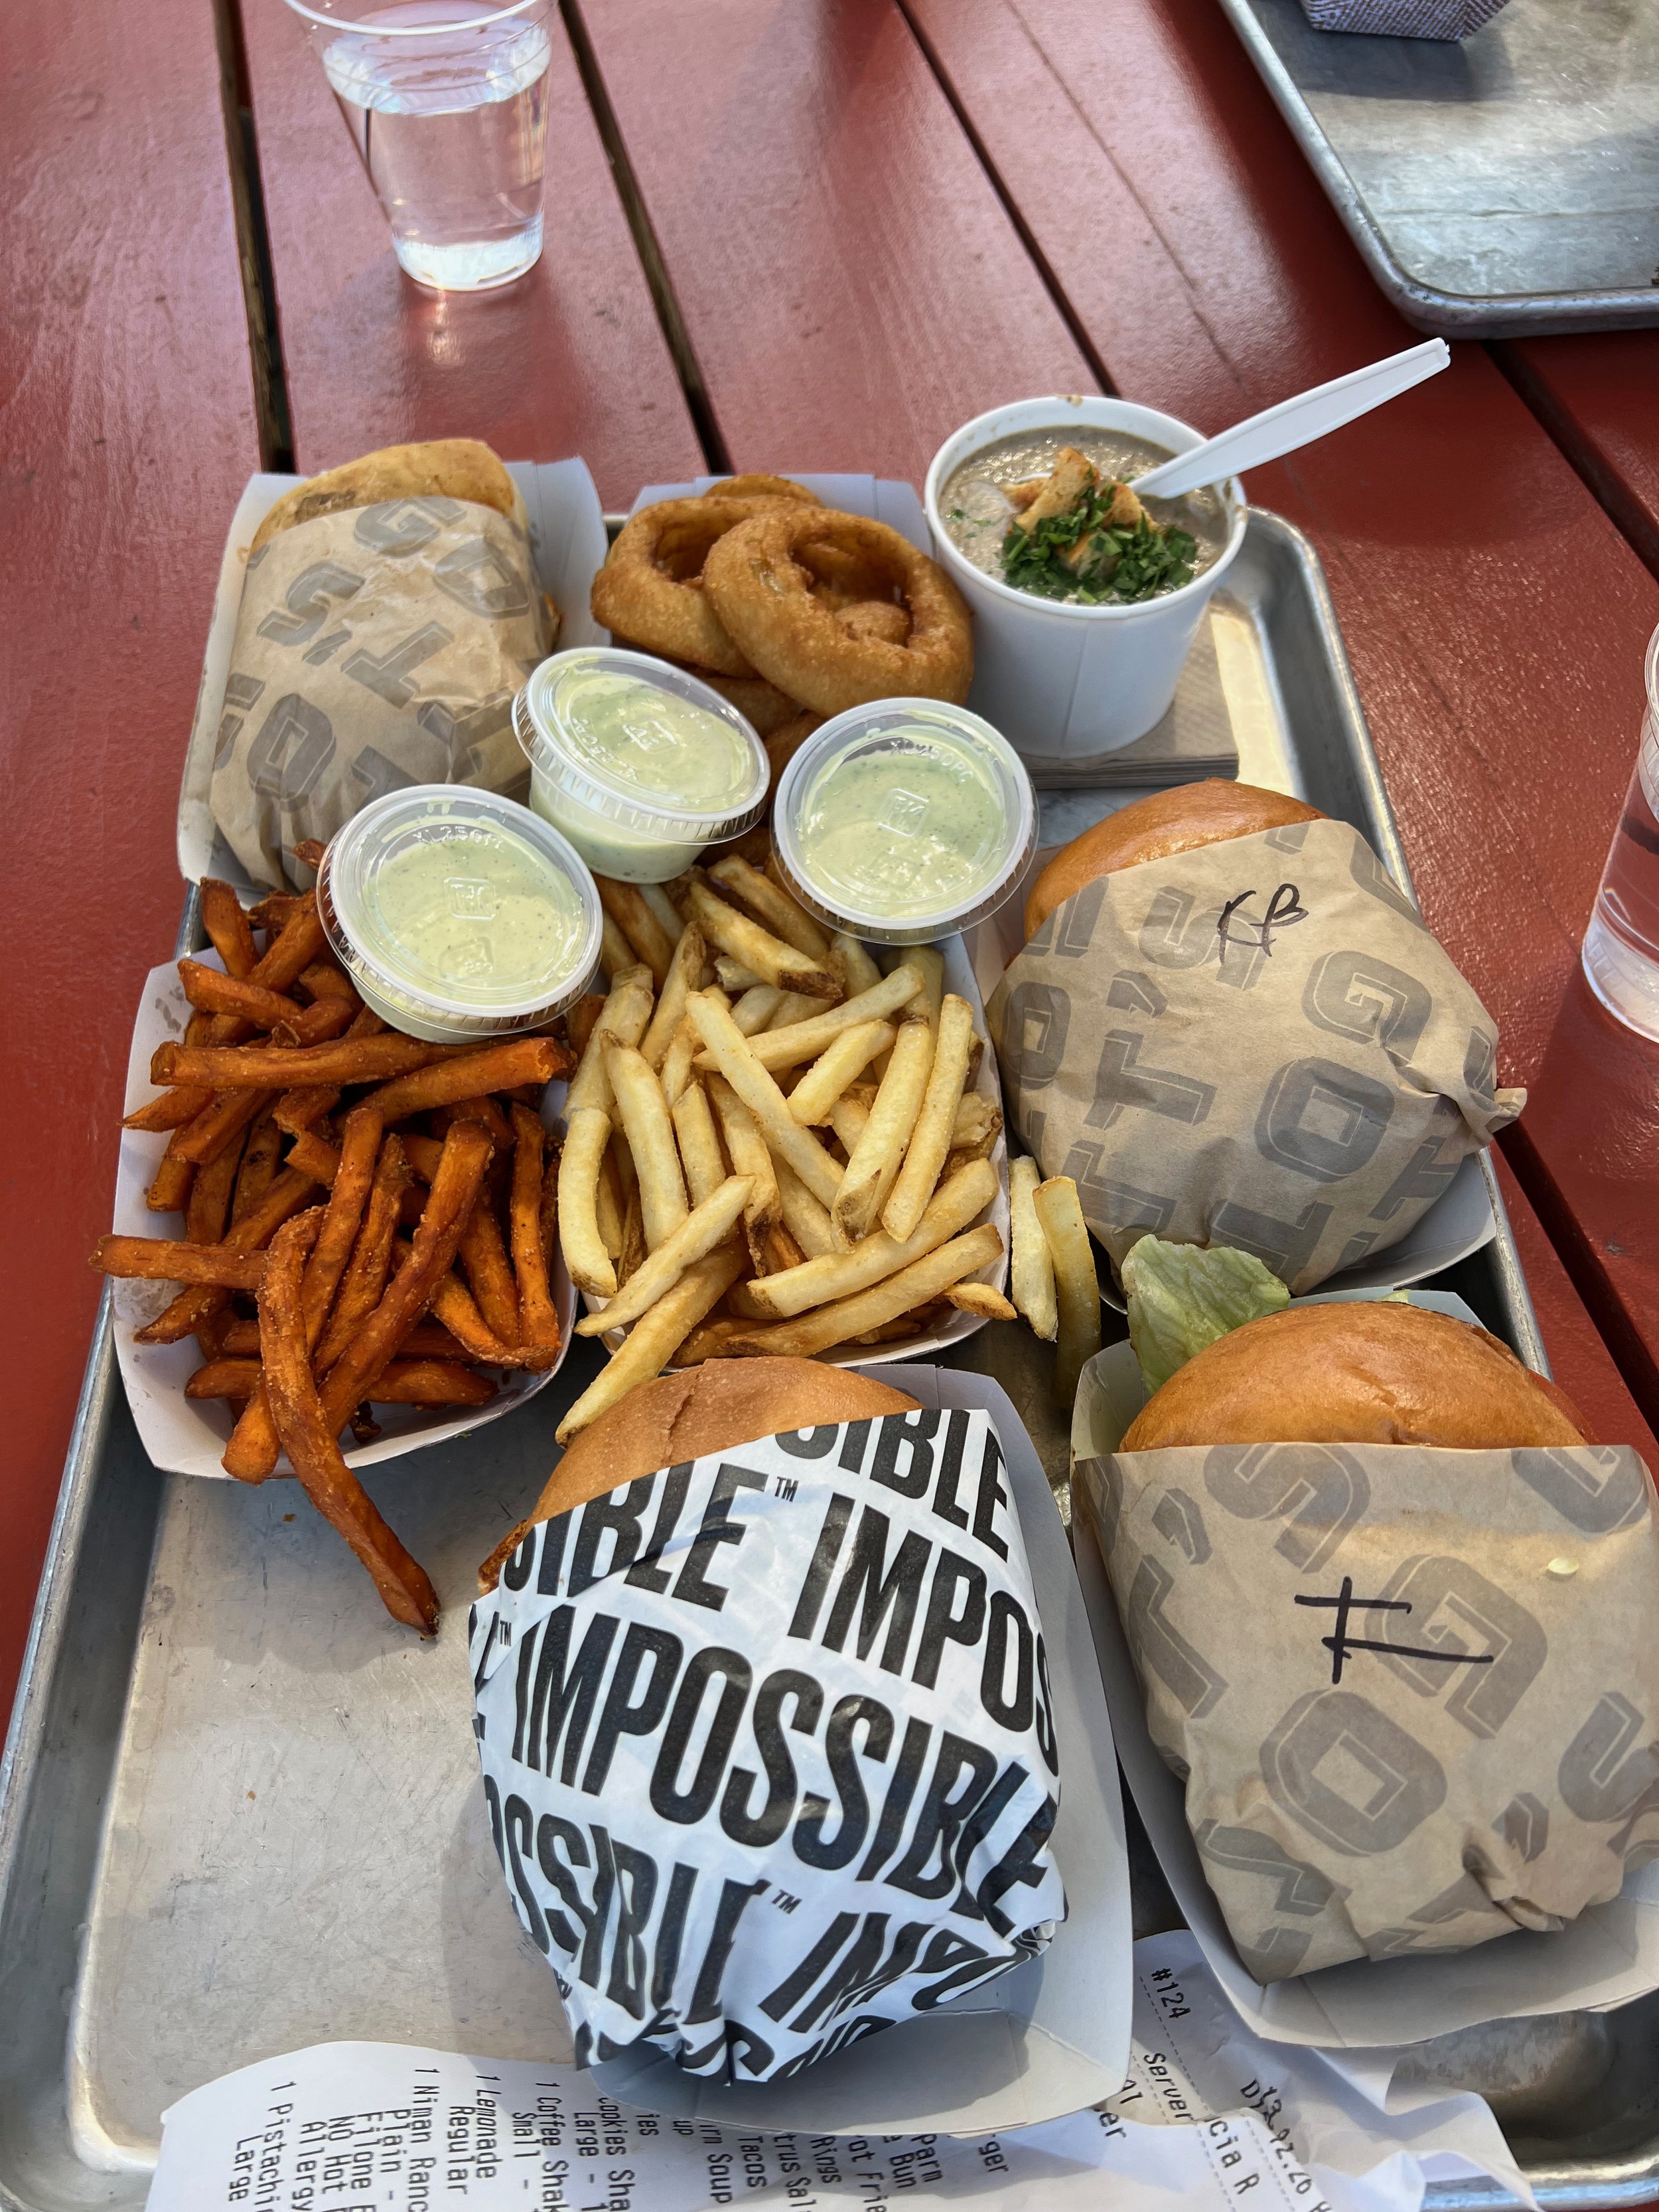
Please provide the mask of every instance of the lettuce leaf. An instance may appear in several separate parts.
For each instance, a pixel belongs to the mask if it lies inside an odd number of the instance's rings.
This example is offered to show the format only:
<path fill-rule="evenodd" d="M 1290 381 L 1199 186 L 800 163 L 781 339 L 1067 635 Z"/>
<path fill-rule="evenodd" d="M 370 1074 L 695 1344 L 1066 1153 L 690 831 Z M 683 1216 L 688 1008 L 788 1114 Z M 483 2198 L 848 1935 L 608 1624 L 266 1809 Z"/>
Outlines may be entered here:
<path fill-rule="evenodd" d="M 1252 1255 L 1231 1247 L 1204 1248 L 1168 1243 L 1148 1234 L 1133 1246 L 1121 1266 L 1131 1340 L 1149 1392 L 1158 1389 L 1175 1371 L 1220 1336 L 1249 1322 L 1283 1309 L 1291 1299 L 1287 1286 Z"/>

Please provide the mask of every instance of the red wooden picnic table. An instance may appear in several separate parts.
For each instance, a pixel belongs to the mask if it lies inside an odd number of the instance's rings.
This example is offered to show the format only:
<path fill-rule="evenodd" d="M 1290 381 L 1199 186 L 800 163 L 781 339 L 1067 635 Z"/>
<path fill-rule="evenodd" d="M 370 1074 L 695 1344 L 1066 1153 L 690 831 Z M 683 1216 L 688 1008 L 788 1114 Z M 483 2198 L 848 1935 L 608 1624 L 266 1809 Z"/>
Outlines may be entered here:
<path fill-rule="evenodd" d="M 171 834 L 178 775 L 222 536 L 240 483 L 261 463 L 315 470 L 398 439 L 473 434 L 514 459 L 586 456 L 607 505 L 700 467 L 859 469 L 916 478 L 951 428 L 1011 395 L 1109 386 L 1208 428 L 1410 341 L 1370 280 L 1219 12 L 1194 0 L 842 0 L 571 1 L 556 28 L 545 258 L 520 285 L 477 298 L 426 295 L 398 273 L 381 219 L 298 22 L 274 0 L 221 9 L 227 112 L 212 19 L 144 0 L 68 0 L 53 20 L 19 24 L 0 94 L 9 175 L 0 558 L 6 582 L 11 1055 L 3 1089 L 7 1479 L 0 1488 L 0 1692 L 18 1665 L 98 1289 L 83 1257 L 107 1221 L 122 1077 L 139 976 L 169 949 L 180 898 Z M 1659 1409 L 1654 1084 L 1659 1054 L 1606 1019 L 1578 981 L 1576 950 L 1635 751 L 1643 643 L 1659 617 L 1659 434 L 1650 406 L 1659 335 L 1456 348 L 1451 371 L 1335 440 L 1251 477 L 1252 496 L 1304 527 L 1322 553 L 1426 914 L 1503 1024 L 1505 1075 L 1535 1092 L 1501 1172 L 1556 1373 L 1602 1431 L 1654 1450 Z M 263 231 L 274 313 L 264 314 L 257 276 Z"/>

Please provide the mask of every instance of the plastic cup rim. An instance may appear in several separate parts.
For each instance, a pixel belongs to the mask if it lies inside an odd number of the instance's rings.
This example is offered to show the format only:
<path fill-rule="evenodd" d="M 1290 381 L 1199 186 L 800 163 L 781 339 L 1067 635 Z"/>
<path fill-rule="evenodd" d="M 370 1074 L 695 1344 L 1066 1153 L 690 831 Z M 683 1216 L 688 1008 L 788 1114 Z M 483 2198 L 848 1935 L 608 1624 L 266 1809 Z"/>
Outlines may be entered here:
<path fill-rule="evenodd" d="M 667 842 L 707 843 L 719 837 L 740 835 L 761 817 L 765 807 L 771 767 L 757 732 L 737 708 L 699 678 L 654 656 L 616 646 L 583 645 L 550 655 L 538 665 L 515 700 L 512 726 L 531 767 L 559 781 L 565 794 L 614 824 Z M 752 796 L 741 805 L 704 810 L 678 809 L 665 803 L 641 799 L 635 788 L 571 755 L 561 735 L 552 734 L 539 717 L 534 694 L 555 664 L 599 654 L 622 660 L 653 675 L 665 670 L 677 680 L 668 690 L 686 689 L 680 695 L 714 713 L 747 740 L 756 775 Z M 606 805 L 621 811 L 605 813 Z"/>
<path fill-rule="evenodd" d="M 1037 809 L 1034 787 L 1021 757 L 1006 737 L 972 709 L 933 698 L 916 696 L 880 700 L 846 710 L 827 721 L 797 749 L 781 774 L 773 800 L 772 842 L 781 866 L 819 916 L 850 934 L 889 945 L 929 942 L 962 932 L 998 909 L 1012 895 L 1036 845 Z M 1015 772 L 1012 779 L 1020 796 L 1020 813 L 1006 866 L 979 893 L 935 916 L 897 919 L 826 902 L 805 870 L 793 834 L 793 801 L 811 763 L 820 758 L 830 746 L 852 736 L 842 726 L 901 710 L 961 716 L 994 739 Z"/>
<path fill-rule="evenodd" d="M 1157 409 L 1097 394 L 1036 396 L 1025 401 L 1009 401 L 969 419 L 943 442 L 929 465 L 924 484 L 924 507 L 936 550 L 954 574 L 1011 605 L 1057 617 L 1125 622 L 1144 617 L 1212 592 L 1243 544 L 1249 513 L 1242 477 L 1235 474 L 1224 480 L 1224 497 L 1231 514 L 1227 543 L 1212 566 L 1177 589 L 1138 602 L 1091 606 L 1048 599 L 1012 586 L 969 562 L 945 528 L 939 505 L 945 455 L 981 427 L 1020 408 L 1050 405 L 1060 410 L 1082 404 L 1156 417 L 1189 435 L 1194 444 L 1202 442 L 1202 434 L 1188 423 Z M 952 454 L 951 470 L 994 440 L 988 434 Z M 1108 428 L 1107 424 L 1091 424 L 1079 417 L 1079 427 Z"/>
<path fill-rule="evenodd" d="M 478 787 L 450 784 L 409 786 L 383 795 L 349 819 L 331 840 L 318 869 L 315 888 L 319 913 L 331 940 L 337 933 L 345 944 L 337 947 L 366 970 L 376 991 L 391 1001 L 407 1000 L 417 1014 L 489 1024 L 495 1030 L 550 1020 L 580 994 L 597 963 L 603 927 L 602 911 L 589 866 L 556 827 L 520 803 Z M 392 971 L 367 950 L 343 917 L 331 884 L 342 842 L 356 830 L 359 842 L 377 812 L 438 797 L 465 799 L 523 816 L 534 827 L 526 834 L 530 842 L 555 848 L 544 855 L 564 870 L 581 905 L 584 925 L 582 944 L 577 957 L 555 991 L 489 1006 L 445 996 Z"/>
<path fill-rule="evenodd" d="M 328 14 L 305 3 L 307 0 L 284 0 L 289 9 L 310 22 L 331 30 L 384 39 L 425 39 L 479 30 L 493 23 L 549 10 L 554 0 L 507 0 L 505 3 L 454 21 L 422 25 L 388 25 Z"/>

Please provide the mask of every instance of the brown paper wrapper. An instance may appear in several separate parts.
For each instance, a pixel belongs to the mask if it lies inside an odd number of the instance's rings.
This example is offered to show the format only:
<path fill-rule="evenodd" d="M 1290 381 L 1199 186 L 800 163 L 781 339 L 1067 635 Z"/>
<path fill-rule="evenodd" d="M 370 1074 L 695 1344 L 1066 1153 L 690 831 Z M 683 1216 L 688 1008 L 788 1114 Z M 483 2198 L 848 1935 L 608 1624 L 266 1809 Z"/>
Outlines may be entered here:
<path fill-rule="evenodd" d="M 300 839 L 327 840 L 355 811 L 389 790 L 424 782 L 455 782 L 516 796 L 528 783 L 528 767 L 511 728 L 511 700 L 550 646 L 549 618 L 523 529 L 492 507 L 427 495 L 319 517 L 278 534 L 249 560 L 210 786 L 213 818 L 252 882 L 277 888 L 311 880 L 292 860 Z"/>
<path fill-rule="evenodd" d="M 1521 1928 L 1552 1930 L 1620 1891 L 1626 1869 L 1659 1852 L 1659 1652 L 1650 1632 L 1659 1581 L 1659 1540 L 1646 1468 L 1629 1448 L 1465 1451 L 1401 1447 L 1273 1444 L 1142 1451 L 1080 1462 L 1157 1747 L 1186 1784 L 1186 1814 L 1243 1963 L 1263 1983 L 1357 1959 L 1462 1950 Z"/>
<path fill-rule="evenodd" d="M 1525 1092 L 1494 1090 L 1497 1027 L 1358 833 L 1344 823 L 1319 819 L 1142 864 L 1096 880 L 1060 907 L 1007 969 L 988 1010 L 1013 1123 L 1046 1174 L 1075 1179 L 1087 1223 L 1117 1264 L 1146 1232 L 1186 1243 L 1233 1245 L 1255 1253 L 1297 1294 L 1401 1239 L 1448 1186 L 1461 1163 L 1520 1113 Z"/>

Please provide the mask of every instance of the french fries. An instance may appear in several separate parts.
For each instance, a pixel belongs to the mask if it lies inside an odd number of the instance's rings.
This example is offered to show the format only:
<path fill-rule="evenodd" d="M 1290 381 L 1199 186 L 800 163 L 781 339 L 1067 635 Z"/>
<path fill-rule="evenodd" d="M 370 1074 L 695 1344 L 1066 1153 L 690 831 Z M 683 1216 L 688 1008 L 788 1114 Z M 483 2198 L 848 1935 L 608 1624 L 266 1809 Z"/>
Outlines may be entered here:
<path fill-rule="evenodd" d="M 704 960 L 704 945 L 701 933 L 693 926 L 684 930 L 672 955 L 653 1016 L 639 1047 L 642 1055 L 652 1068 L 659 1072 L 685 1014 L 685 1002 L 689 990 L 699 987 Z"/>
<path fill-rule="evenodd" d="M 605 1049 L 605 1066 L 636 1176 L 644 1240 L 647 1249 L 654 1251 L 686 1218 L 688 1211 L 684 1182 L 667 1103 L 659 1079 L 640 1051 L 613 1044 Z"/>
<path fill-rule="evenodd" d="M 839 995 L 840 985 L 829 969 L 718 896 L 705 884 L 694 878 L 689 890 L 690 917 L 716 951 L 741 964 L 756 979 L 782 989 L 832 1000 Z"/>
<path fill-rule="evenodd" d="M 648 969 L 635 963 L 612 977 L 611 989 L 591 1029 L 567 1094 L 566 1116 L 589 1106 L 610 1113 L 614 1103 L 604 1060 L 607 1040 L 635 1048 L 643 1038 L 650 1018 L 653 1000 Z"/>
<path fill-rule="evenodd" d="M 833 1126 L 849 1154 L 846 1172 L 830 1212 L 837 1241 L 846 1246 L 867 1235 L 888 1200 L 921 1112 L 934 1059 L 934 1031 L 924 1019 L 912 1018 L 900 1024 L 882 1084 L 855 1134 L 853 1123 L 837 1116 Z"/>
<path fill-rule="evenodd" d="M 759 1123 L 769 1149 L 786 1160 L 816 1197 L 827 1205 L 832 1201 L 841 1181 L 841 1171 L 815 1138 L 793 1119 L 786 1099 L 757 1054 L 756 1044 L 738 1032 L 729 1012 L 705 994 L 690 994 L 687 1010 L 724 1079 Z"/>
<path fill-rule="evenodd" d="M 694 1210 L 714 1192 L 726 1179 L 726 1166 L 708 1096 L 701 1084 L 689 1084 L 671 1108 L 676 1137 Z"/>
<path fill-rule="evenodd" d="M 973 1033 L 971 1009 L 961 997 L 947 994 L 941 1004 L 932 1064 L 921 1103 L 896 1180 L 881 1212 L 882 1227 L 901 1240 L 912 1233 L 921 1218 L 945 1159 L 968 1069 L 968 1060 Z"/>
<path fill-rule="evenodd" d="M 751 1255 L 758 1266 L 780 1209 L 775 1163 L 759 1124 L 750 1109 L 724 1079 L 715 1075 L 708 1079 L 708 1095 L 712 1110 L 718 1119 L 733 1172 L 749 1179 L 750 1188 L 744 1208 L 745 1232 Z"/>
<path fill-rule="evenodd" d="M 843 1030 L 822 1055 L 811 1064 L 789 1095 L 789 1109 L 793 1118 L 805 1127 L 827 1122 L 834 1103 L 871 1062 L 894 1042 L 895 1032 L 890 1023 L 874 1018 Z"/>
<path fill-rule="evenodd" d="M 1036 1162 L 1027 1156 L 1012 1160 L 1009 1169 L 1011 1247 L 1010 1285 L 1014 1304 L 1038 1337 L 1052 1342 L 1057 1337 L 1059 1321 L 1053 1255 L 1035 1206 L 1035 1195 L 1042 1177 Z"/>
<path fill-rule="evenodd" d="M 854 999 L 845 1000 L 822 1013 L 755 1036 L 754 1054 L 763 1066 L 775 1073 L 817 1058 L 842 1030 L 870 1018 L 887 1018 L 906 1005 L 922 987 L 921 969 L 907 960 L 890 975 Z M 717 1065 L 711 1053 L 704 1053 L 696 1063 L 700 1069 Z"/>
<path fill-rule="evenodd" d="M 680 1346 L 740 1275 L 743 1255 L 735 1239 L 686 1270 L 677 1283 L 643 1316 L 590 1388 L 576 1401 L 556 1433 L 562 1444 L 641 1382 L 652 1379 L 667 1365 Z"/>
<path fill-rule="evenodd" d="M 787 890 L 743 859 L 733 855 L 717 862 L 708 872 L 711 880 L 726 890 L 775 936 L 816 963 L 824 963 L 831 950 L 829 937 Z"/>
<path fill-rule="evenodd" d="M 787 1318 L 861 1291 L 921 1258 L 966 1228 L 995 1196 L 998 1176 L 987 1162 L 969 1164 L 935 1194 L 915 1231 L 908 1240 L 896 1240 L 884 1231 L 865 1237 L 851 1249 L 810 1259 L 794 1268 L 759 1278 L 750 1288 L 754 1305 L 760 1316 Z"/>
<path fill-rule="evenodd" d="M 808 1357 L 898 1319 L 997 1259 L 1003 1249 L 999 1231 L 988 1224 L 949 1241 L 870 1287 L 792 1320 L 733 1339 L 733 1348 L 748 1354 Z"/>
<path fill-rule="evenodd" d="M 638 959 L 650 969 L 655 988 L 660 991 L 665 982 L 678 933 L 666 930 L 642 894 L 642 887 L 600 876 L 595 878 L 603 910 L 618 927 Z"/>
<path fill-rule="evenodd" d="M 735 1175 L 724 1180 L 644 1261 L 611 1305 L 576 1323 L 578 1334 L 593 1335 L 635 1322 L 678 1282 L 685 1271 L 725 1242 L 742 1213 L 750 1189 L 750 1178 Z"/>
<path fill-rule="evenodd" d="M 1082 1366 L 1101 1345 L 1100 1298 L 1097 1271 L 1074 1180 L 1061 1176 L 1039 1183 L 1033 1195 L 1034 1208 L 1052 1255 L 1058 1311 L 1055 1392 L 1058 1404 L 1068 1408 L 1074 1398 Z"/>

